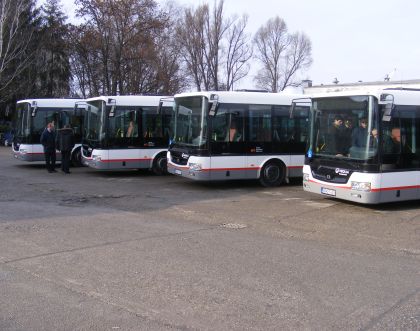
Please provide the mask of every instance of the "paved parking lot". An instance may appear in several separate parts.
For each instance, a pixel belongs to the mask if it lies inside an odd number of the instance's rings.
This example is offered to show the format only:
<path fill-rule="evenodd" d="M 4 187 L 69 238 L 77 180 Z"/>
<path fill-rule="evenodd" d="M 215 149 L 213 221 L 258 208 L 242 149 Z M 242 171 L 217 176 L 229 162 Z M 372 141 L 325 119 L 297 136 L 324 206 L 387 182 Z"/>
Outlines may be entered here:
<path fill-rule="evenodd" d="M 239 182 L 202 184 L 171 176 L 157 177 L 146 171 L 100 173 L 87 168 L 72 168 L 72 174 L 47 173 L 43 165 L 23 163 L 12 158 L 9 148 L 1 147 L 0 152 L 0 330 L 163 330 L 170 329 L 193 330 L 420 330 L 420 201 L 369 207 L 319 197 L 303 192 L 299 181 L 277 188 L 269 189 L 261 187 L 255 182 Z"/>

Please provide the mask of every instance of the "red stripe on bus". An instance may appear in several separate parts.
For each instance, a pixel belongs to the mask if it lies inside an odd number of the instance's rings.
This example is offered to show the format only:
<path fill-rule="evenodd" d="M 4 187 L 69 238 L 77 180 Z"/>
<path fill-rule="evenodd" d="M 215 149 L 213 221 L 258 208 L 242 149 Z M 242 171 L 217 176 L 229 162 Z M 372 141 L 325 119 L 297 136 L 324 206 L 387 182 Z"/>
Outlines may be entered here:
<path fill-rule="evenodd" d="M 415 185 L 413 186 L 409 186 L 393 187 L 377 188 L 371 189 L 372 192 L 385 191 L 399 190 L 416 189 L 420 188 L 420 185 Z"/>
<path fill-rule="evenodd" d="M 105 160 L 101 159 L 100 162 L 108 163 L 109 162 L 122 162 L 126 161 L 124 162 L 139 161 L 148 161 L 153 159 L 151 158 L 142 158 L 138 159 L 111 159 Z"/>
<path fill-rule="evenodd" d="M 253 167 L 255 168 L 217 168 L 211 169 L 213 168 L 202 169 L 202 171 L 233 171 L 250 170 L 258 170 L 261 168 L 257 167 Z"/>
<path fill-rule="evenodd" d="M 34 153 L 27 153 L 17 152 L 18 154 L 29 155 L 44 155 L 44 152 Z M 59 153 L 61 152 L 57 152 L 57 154 Z"/>
<path fill-rule="evenodd" d="M 415 185 L 411 186 L 406 186 L 394 187 L 376 188 L 372 188 L 371 191 L 372 192 L 388 191 L 399 190 L 418 189 L 420 189 L 420 185 Z M 338 188 L 347 189 L 351 189 L 351 187 L 347 186 L 331 186 L 331 188 Z M 323 185 L 323 183 L 312 180 L 308 180 L 311 182 L 319 185 Z M 325 185 L 328 185 L 328 183 L 325 183 Z"/>

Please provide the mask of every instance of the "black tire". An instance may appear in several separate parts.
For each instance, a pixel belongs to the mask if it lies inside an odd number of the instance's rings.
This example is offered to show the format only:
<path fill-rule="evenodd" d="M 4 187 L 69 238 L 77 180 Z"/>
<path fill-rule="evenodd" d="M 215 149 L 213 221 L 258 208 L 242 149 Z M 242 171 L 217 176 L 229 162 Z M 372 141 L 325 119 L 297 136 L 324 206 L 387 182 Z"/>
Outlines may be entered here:
<path fill-rule="evenodd" d="M 286 169 L 284 165 L 280 162 L 277 162 L 271 161 L 264 165 L 261 171 L 259 180 L 261 184 L 265 187 L 272 187 L 279 186 L 284 182 L 286 174 Z"/>
<path fill-rule="evenodd" d="M 155 158 L 153 162 L 152 170 L 154 174 L 159 175 L 164 175 L 168 173 L 167 168 L 167 160 L 166 153 L 159 153 Z"/>
<path fill-rule="evenodd" d="M 71 163 L 73 167 L 80 167 L 84 164 L 82 164 L 82 159 L 81 148 L 77 148 L 76 151 L 75 149 L 71 155 Z"/>

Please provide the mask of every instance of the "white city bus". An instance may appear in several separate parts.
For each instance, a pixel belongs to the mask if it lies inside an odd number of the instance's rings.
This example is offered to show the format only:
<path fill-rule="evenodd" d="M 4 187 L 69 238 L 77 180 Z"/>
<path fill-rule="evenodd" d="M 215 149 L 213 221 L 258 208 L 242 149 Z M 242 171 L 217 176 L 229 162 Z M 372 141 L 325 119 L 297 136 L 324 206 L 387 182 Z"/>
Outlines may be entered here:
<path fill-rule="evenodd" d="M 81 147 L 81 129 L 83 120 L 81 112 L 75 110 L 75 103 L 80 102 L 80 99 L 30 99 L 18 101 L 16 105 L 16 110 L 13 116 L 14 139 L 12 146 L 13 154 L 15 158 L 23 161 L 45 161 L 44 152 L 40 140 L 41 135 L 49 122 L 53 122 L 56 129 L 60 129 L 66 124 L 70 124 L 74 131 L 76 144 L 73 150 L 71 159 L 73 164 L 79 165 L 81 161 L 81 155 L 80 151 Z M 57 160 L 61 160 L 61 154 L 57 151 Z"/>
<path fill-rule="evenodd" d="M 332 92 L 311 95 L 310 136 L 303 172 L 303 187 L 306 191 L 341 199 L 370 204 L 407 200 L 420 199 L 420 90 L 401 88 L 372 88 L 367 87 L 363 89 Z M 340 121 L 349 123 L 348 128 L 339 125 Z"/>
<path fill-rule="evenodd" d="M 172 107 L 162 107 L 158 113 L 159 100 L 163 97 L 155 96 L 101 96 L 86 100 L 87 108 L 85 116 L 82 149 L 83 163 L 92 168 L 100 170 L 147 169 L 151 169 L 157 174 L 166 173 L 166 152 L 169 141 Z"/>
<path fill-rule="evenodd" d="M 294 117 L 290 117 L 290 108 L 292 101 L 297 95 L 278 93 L 241 92 L 196 92 L 175 95 L 174 122 L 174 132 L 168 152 L 168 172 L 193 179 L 207 181 L 220 180 L 247 179 L 259 179 L 263 186 L 277 186 L 290 177 L 301 177 L 307 136 L 309 107 L 302 107 L 295 110 Z"/>

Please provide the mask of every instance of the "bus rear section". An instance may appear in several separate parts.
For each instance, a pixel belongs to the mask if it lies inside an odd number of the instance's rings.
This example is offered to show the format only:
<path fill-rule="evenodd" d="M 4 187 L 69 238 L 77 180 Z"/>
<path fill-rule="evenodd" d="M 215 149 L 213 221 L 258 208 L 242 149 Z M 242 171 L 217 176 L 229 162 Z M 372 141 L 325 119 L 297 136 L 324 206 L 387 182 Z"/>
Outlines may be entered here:
<path fill-rule="evenodd" d="M 208 181 L 246 179 L 259 179 L 263 186 L 275 186 L 279 185 L 289 178 L 302 176 L 302 169 L 307 135 L 308 107 L 301 107 L 291 116 L 290 109 L 291 101 L 299 95 L 249 92 L 198 92 L 175 95 L 174 126 L 174 134 L 168 152 L 168 171 L 173 174 L 196 180 Z"/>
<path fill-rule="evenodd" d="M 81 144 L 82 122 L 82 114 L 75 111 L 75 104 L 83 100 L 78 99 L 33 99 L 18 101 L 16 105 L 16 110 L 13 117 L 13 127 L 15 132 L 12 145 L 13 156 L 18 160 L 32 162 L 45 161 L 43 147 L 40 143 L 40 139 L 41 135 L 48 123 L 53 123 L 56 130 L 61 128 L 68 123 L 73 128 L 75 137 L 76 145 L 72 152 L 72 162 L 79 165 L 81 160 L 80 152 Z M 57 150 L 57 160 L 61 160 L 61 153 Z"/>
<path fill-rule="evenodd" d="M 172 108 L 163 107 L 158 111 L 159 100 L 163 97 L 151 96 L 102 96 L 87 100 L 87 108 L 84 121 L 83 154 L 83 163 L 92 168 L 99 170 L 150 169 L 157 174 L 163 174 L 167 172 L 166 153 L 169 140 Z"/>
<path fill-rule="evenodd" d="M 303 187 L 305 191 L 325 196 L 367 204 L 371 204 L 420 199 L 420 91 L 388 88 L 382 89 L 355 91 L 342 91 L 312 95 L 310 139 L 303 172 Z"/>

